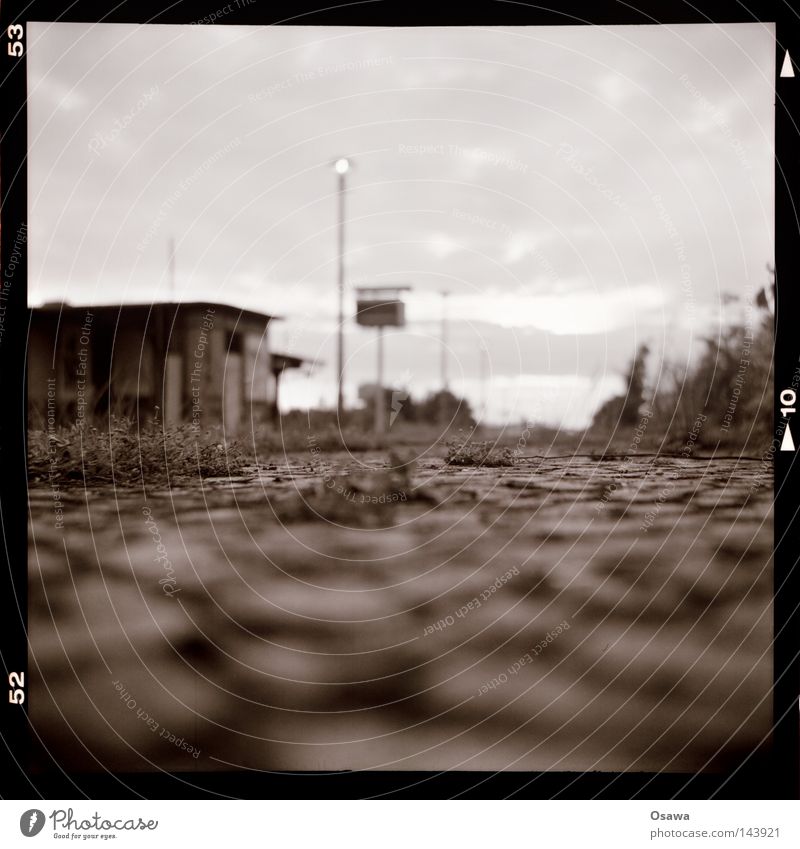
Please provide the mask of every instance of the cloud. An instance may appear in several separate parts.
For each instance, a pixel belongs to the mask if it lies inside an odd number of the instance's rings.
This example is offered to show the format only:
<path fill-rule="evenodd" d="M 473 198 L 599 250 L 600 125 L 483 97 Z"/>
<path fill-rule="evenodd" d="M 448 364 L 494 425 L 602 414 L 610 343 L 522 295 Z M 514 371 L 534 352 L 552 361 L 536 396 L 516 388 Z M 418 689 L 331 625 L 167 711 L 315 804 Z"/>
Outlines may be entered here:
<path fill-rule="evenodd" d="M 617 73 L 609 73 L 601 76 L 597 82 L 597 88 L 602 99 L 608 103 L 611 107 L 620 107 L 633 94 L 635 90 L 630 80 L 626 80 L 623 76 Z"/>
<path fill-rule="evenodd" d="M 622 328 L 651 323 L 658 320 L 671 300 L 671 295 L 662 288 L 651 283 L 600 291 L 587 288 L 566 290 L 558 294 L 537 295 L 520 292 L 493 292 L 487 295 L 462 295 L 449 298 L 448 312 L 463 320 L 485 320 L 506 328 L 536 328 L 557 335 L 577 335 L 610 333 Z"/>
<path fill-rule="evenodd" d="M 740 294 L 772 258 L 774 27 L 762 25 L 641 27 L 468 28 L 180 27 L 30 23 L 28 37 L 29 106 L 30 296 L 33 302 L 66 297 L 76 301 L 164 297 L 168 239 L 175 237 L 180 291 L 292 317 L 310 315 L 326 333 L 336 320 L 337 179 L 330 162 L 345 153 L 355 162 L 347 182 L 345 264 L 348 283 L 401 281 L 413 286 L 408 313 L 419 323 L 439 316 L 438 290 L 449 289 L 453 321 L 491 323 L 490 356 L 506 358 L 507 338 L 528 332 L 580 343 L 606 335 L 608 348 L 619 348 L 643 327 L 662 333 L 677 323 L 698 333 L 718 322 L 723 294 Z M 690 321 L 680 318 L 686 272 L 697 308 Z M 421 340 L 395 338 L 400 358 L 415 356 Z M 568 347 L 555 345 L 553 368 L 572 363 Z M 139 110 L 137 103 L 156 86 L 158 94 Z M 99 133 L 107 143 L 99 150 L 89 148 Z M 465 356 L 466 372 L 479 366 Z"/>
<path fill-rule="evenodd" d="M 437 233 L 432 235 L 429 241 L 429 248 L 432 254 L 438 259 L 445 259 L 460 249 L 458 244 L 451 238 L 447 235 L 442 233 Z"/>

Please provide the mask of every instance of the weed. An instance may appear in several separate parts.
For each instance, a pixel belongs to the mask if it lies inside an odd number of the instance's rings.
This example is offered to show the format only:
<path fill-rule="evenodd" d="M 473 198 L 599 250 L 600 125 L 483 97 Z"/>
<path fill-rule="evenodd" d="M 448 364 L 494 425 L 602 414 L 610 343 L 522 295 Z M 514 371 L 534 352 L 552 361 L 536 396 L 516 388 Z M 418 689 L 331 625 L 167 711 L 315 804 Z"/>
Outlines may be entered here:
<path fill-rule="evenodd" d="M 51 431 L 33 430 L 29 432 L 27 453 L 29 479 L 33 482 L 45 480 L 62 485 L 112 483 L 123 486 L 139 485 L 143 482 L 156 483 L 200 477 L 228 476 L 241 474 L 249 462 L 239 443 L 222 441 L 216 428 L 198 432 L 189 425 L 165 426 L 156 421 L 138 428 L 130 419 L 111 417 L 107 430 L 75 425 Z"/>
<path fill-rule="evenodd" d="M 476 442 L 452 440 L 445 443 L 447 449 L 445 463 L 449 465 L 467 467 L 505 467 L 514 465 L 515 459 L 513 451 L 508 447 L 496 449 L 491 442 Z"/>

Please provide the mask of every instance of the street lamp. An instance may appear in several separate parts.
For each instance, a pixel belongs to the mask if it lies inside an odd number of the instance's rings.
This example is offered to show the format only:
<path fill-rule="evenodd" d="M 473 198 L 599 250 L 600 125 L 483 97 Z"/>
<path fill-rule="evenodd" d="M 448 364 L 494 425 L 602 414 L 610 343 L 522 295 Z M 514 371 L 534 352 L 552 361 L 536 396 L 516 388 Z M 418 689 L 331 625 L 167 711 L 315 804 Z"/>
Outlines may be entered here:
<path fill-rule="evenodd" d="M 344 226 L 345 204 L 346 176 L 352 166 L 347 158 L 339 158 L 334 164 L 334 168 L 338 176 L 338 279 L 339 313 L 337 359 L 338 378 L 337 397 L 337 414 L 341 418 L 344 407 L 343 393 L 344 371 L 344 340 L 343 336 L 344 314 Z"/>

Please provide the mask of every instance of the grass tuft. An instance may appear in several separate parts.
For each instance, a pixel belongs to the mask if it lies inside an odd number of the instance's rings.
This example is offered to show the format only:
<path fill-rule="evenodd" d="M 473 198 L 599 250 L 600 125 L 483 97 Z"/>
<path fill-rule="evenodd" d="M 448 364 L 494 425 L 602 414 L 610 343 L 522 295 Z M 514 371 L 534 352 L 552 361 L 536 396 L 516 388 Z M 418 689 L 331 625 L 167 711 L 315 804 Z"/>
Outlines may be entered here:
<path fill-rule="evenodd" d="M 508 467 L 514 465 L 515 459 L 513 451 L 507 447 L 497 449 L 492 442 L 477 442 L 452 440 L 445 443 L 447 451 L 445 458 L 445 463 L 452 466 L 471 467 Z"/>
<path fill-rule="evenodd" d="M 28 435 L 27 457 L 30 482 L 47 481 L 64 485 L 74 484 L 87 485 L 114 483 L 123 486 L 140 485 L 144 482 L 156 484 L 209 477 L 242 475 L 248 464 L 248 458 L 238 442 L 222 441 L 218 427 L 198 432 L 189 425 L 165 426 L 155 421 L 138 429 L 129 419 L 112 417 L 106 430 L 76 425 L 52 430 L 31 430 Z"/>

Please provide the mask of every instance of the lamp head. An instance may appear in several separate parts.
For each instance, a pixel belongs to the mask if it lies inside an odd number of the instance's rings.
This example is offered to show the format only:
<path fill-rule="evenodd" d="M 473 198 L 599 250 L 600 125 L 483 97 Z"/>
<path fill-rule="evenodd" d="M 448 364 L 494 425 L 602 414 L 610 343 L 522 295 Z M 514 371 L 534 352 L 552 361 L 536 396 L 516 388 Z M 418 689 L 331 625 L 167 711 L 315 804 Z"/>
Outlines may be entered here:
<path fill-rule="evenodd" d="M 335 162 L 334 167 L 336 171 L 339 175 L 344 175 L 349 171 L 350 167 L 350 163 L 348 159 L 344 158 L 340 158 Z"/>

